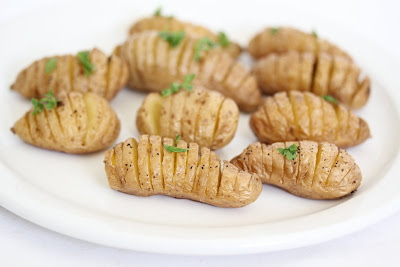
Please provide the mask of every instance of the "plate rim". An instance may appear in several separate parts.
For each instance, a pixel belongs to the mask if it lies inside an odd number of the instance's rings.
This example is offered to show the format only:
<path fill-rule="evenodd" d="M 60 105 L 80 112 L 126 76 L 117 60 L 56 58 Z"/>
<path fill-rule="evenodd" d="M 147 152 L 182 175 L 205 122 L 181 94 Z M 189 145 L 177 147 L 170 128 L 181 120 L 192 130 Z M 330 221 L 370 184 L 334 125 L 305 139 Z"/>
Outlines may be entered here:
<path fill-rule="evenodd" d="M 245 229 L 249 232 L 252 232 L 253 236 L 241 237 L 224 236 L 217 239 L 209 237 L 218 233 L 214 230 L 226 232 L 222 227 L 215 227 L 211 233 L 209 227 L 203 227 L 187 229 L 168 226 L 154 228 L 153 226 L 147 227 L 142 223 L 123 222 L 119 219 L 114 224 L 129 226 L 141 225 L 140 232 L 129 232 L 128 236 L 124 230 L 106 232 L 109 223 L 105 221 L 99 223 L 98 217 L 108 217 L 97 214 L 93 216 L 94 212 L 78 206 L 61 199 L 54 199 L 43 190 L 23 180 L 22 184 L 12 183 L 0 188 L 0 203 L 4 208 L 33 223 L 56 232 L 82 240 L 106 246 L 145 252 L 181 255 L 228 255 L 251 254 L 284 250 L 311 245 L 338 238 L 353 232 L 359 231 L 393 214 L 400 209 L 400 195 L 387 202 L 383 202 L 371 212 L 357 217 L 351 217 L 343 222 L 320 227 L 316 229 L 276 236 L 272 241 L 261 234 L 259 226 L 279 224 L 279 222 L 260 224 L 253 226 L 230 226 L 228 231 Z M 400 153 L 391 162 L 386 176 L 399 171 L 400 165 L 394 166 L 395 163 L 400 163 Z M 208 231 L 208 238 L 195 238 L 184 235 L 193 231 L 203 230 L 202 235 Z M 15 192 L 11 186 L 22 187 L 26 187 L 23 193 L 29 195 L 17 198 L 11 197 Z M 10 179 L 14 179 L 12 170 L 0 163 L 0 173 L 5 174 Z M 159 233 L 160 230 L 167 230 L 172 228 L 174 230 L 163 236 L 150 236 L 152 232 Z M 58 205 L 43 205 L 42 200 L 55 200 Z M 384 178 L 370 190 L 376 191 L 378 186 L 383 186 Z M 66 224 L 63 215 L 67 214 L 73 219 Z M 230 246 L 225 246 L 233 239 L 241 243 Z M 314 214 L 303 216 L 305 218 L 317 216 L 328 209 Z M 25 200 L 32 200 L 30 208 L 25 208 Z M 177 229 L 182 235 L 174 238 Z M 349 203 L 351 199 L 335 207 L 338 208 L 343 204 Z M 36 198 L 29 198 L 33 191 Z M 41 205 L 32 205 L 32 202 L 37 202 Z M 86 233 L 76 230 L 85 229 Z M 135 239 L 130 239 L 133 233 Z M 210 241 L 215 243 L 210 247 Z M 4 180 L 4 174 L 0 180 Z"/>

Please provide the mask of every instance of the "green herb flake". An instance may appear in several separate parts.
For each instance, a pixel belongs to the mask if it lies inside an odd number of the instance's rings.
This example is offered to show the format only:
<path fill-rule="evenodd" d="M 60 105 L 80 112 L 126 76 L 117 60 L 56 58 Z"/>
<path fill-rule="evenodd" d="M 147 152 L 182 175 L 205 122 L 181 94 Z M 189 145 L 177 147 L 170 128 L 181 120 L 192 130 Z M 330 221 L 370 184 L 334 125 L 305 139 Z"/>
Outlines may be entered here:
<path fill-rule="evenodd" d="M 182 87 L 189 91 L 192 91 L 193 89 L 193 85 L 191 84 L 195 76 L 195 74 L 187 74 L 189 75 L 185 75 L 184 79 L 184 83 L 180 86 Z"/>
<path fill-rule="evenodd" d="M 195 47 L 194 59 L 195 61 L 199 61 L 201 57 L 201 53 L 204 51 L 208 51 L 210 49 L 215 47 L 216 45 L 216 43 L 206 37 L 203 37 L 196 42 Z"/>
<path fill-rule="evenodd" d="M 292 144 L 292 145 L 283 149 L 284 148 L 277 148 L 278 152 L 279 152 L 283 155 L 289 160 L 292 160 L 296 158 L 297 157 L 297 153 L 298 147 L 296 144 Z"/>
<path fill-rule="evenodd" d="M 183 31 L 173 32 L 169 32 L 165 30 L 159 33 L 159 37 L 163 39 L 169 43 L 173 48 L 179 45 L 182 40 L 183 40 L 185 36 L 185 32 Z"/>
<path fill-rule="evenodd" d="M 162 97 L 166 97 L 178 92 L 181 88 L 183 88 L 189 91 L 191 91 L 193 90 L 193 86 L 191 83 L 195 76 L 195 74 L 189 74 L 184 76 L 184 82 L 181 84 L 180 84 L 176 82 L 172 83 L 170 87 L 161 91 L 161 93 Z"/>
<path fill-rule="evenodd" d="M 181 136 L 179 135 L 181 134 L 178 134 L 175 139 L 175 146 L 177 146 L 177 144 Z"/>
<path fill-rule="evenodd" d="M 318 39 L 318 35 L 316 31 L 317 30 L 312 30 L 312 35 L 316 38 Z"/>
<path fill-rule="evenodd" d="M 95 68 L 91 61 L 89 57 L 90 53 L 89 51 L 82 51 L 77 54 L 77 57 L 80 63 L 83 67 L 84 68 L 85 76 L 88 77 L 90 76 L 93 71 L 94 73 Z"/>
<path fill-rule="evenodd" d="M 46 62 L 45 69 L 45 73 L 48 74 L 49 74 L 55 70 L 56 66 L 56 58 L 51 58 Z"/>
<path fill-rule="evenodd" d="M 165 89 L 161 91 L 161 93 L 162 97 L 166 97 L 172 95 L 174 93 L 178 92 L 181 86 L 179 83 L 174 82 L 174 83 L 171 84 L 170 88 Z"/>
<path fill-rule="evenodd" d="M 279 28 L 277 27 L 273 27 L 272 29 L 271 27 L 269 31 L 271 35 L 275 35 L 279 30 Z"/>
<path fill-rule="evenodd" d="M 336 105 L 338 104 L 338 101 L 333 97 L 329 95 L 325 95 L 321 97 L 326 101 L 330 102 Z"/>
<path fill-rule="evenodd" d="M 42 112 L 44 107 L 42 103 L 37 99 L 32 97 L 31 102 L 34 108 L 32 114 L 32 115 L 36 115 L 38 113 Z"/>
<path fill-rule="evenodd" d="M 230 41 L 227 36 L 224 32 L 219 32 L 218 35 L 218 42 L 222 47 L 226 47 L 230 45 Z"/>
<path fill-rule="evenodd" d="M 172 146 L 165 144 L 164 146 L 167 151 L 170 152 L 178 153 L 181 152 L 185 152 L 191 149 L 187 148 L 180 148 Z"/>
<path fill-rule="evenodd" d="M 161 6 L 157 8 L 154 13 L 153 16 L 160 17 L 158 16 L 162 16 L 162 7 Z"/>
<path fill-rule="evenodd" d="M 32 97 L 31 102 L 34 108 L 32 115 L 35 115 L 43 111 L 44 107 L 45 108 L 48 110 L 50 110 L 54 108 L 60 100 L 56 99 L 56 98 L 54 95 L 52 90 L 50 90 L 43 98 L 39 100 L 35 98 L 33 98 Z"/>

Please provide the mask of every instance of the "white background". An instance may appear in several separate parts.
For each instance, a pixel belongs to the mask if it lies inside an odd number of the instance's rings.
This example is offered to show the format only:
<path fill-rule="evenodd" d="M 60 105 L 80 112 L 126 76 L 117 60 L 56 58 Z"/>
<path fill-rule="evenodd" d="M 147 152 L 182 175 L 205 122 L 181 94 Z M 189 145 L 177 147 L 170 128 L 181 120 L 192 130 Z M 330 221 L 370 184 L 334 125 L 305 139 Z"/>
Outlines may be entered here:
<path fill-rule="evenodd" d="M 160 266 L 161 264 L 169 266 L 242 266 L 246 265 L 261 266 L 315 266 L 319 265 L 328 266 L 371 266 L 384 265 L 393 266 L 398 265 L 398 256 L 400 245 L 400 212 L 382 222 L 349 236 L 321 244 L 303 248 L 271 253 L 240 256 L 186 257 L 141 253 L 103 247 L 60 235 L 26 221 L 0 207 L 0 266 L 47 266 Z M 399 34 L 400 19 L 399 12 L 400 4 L 393 1 L 333 1 L 329 2 L 317 1 L 281 1 L 279 12 L 285 14 L 285 9 L 295 9 L 300 14 L 312 13 L 336 23 L 341 27 L 347 27 L 352 31 L 365 36 L 373 42 L 391 53 L 397 61 L 400 57 L 400 39 Z M 52 1 L 37 1 L 33 2 L 25 1 L 0 1 L 0 24 L 16 18 L 22 14 L 28 14 L 39 10 L 49 5 Z M 243 12 L 249 12 L 253 2 L 244 0 Z M 259 1 L 258 6 L 264 2 L 263 8 L 269 9 L 268 1 Z M 193 8 L 202 2 L 193 1 Z M 117 4 L 118 0 L 111 3 Z M 1 42 L 7 41 L 2 38 Z M 162 5 L 167 7 L 168 3 Z"/>

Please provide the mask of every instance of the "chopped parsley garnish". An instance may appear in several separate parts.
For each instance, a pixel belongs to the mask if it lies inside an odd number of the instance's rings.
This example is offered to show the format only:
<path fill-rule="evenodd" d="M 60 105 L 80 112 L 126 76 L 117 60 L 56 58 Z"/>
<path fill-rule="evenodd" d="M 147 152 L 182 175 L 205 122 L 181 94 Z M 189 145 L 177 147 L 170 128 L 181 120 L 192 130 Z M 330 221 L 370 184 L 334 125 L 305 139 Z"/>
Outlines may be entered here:
<path fill-rule="evenodd" d="M 171 146 L 167 144 L 164 145 L 165 149 L 169 152 L 174 152 L 176 153 L 181 152 L 185 152 L 191 149 L 187 148 L 180 148 L 176 147 L 179 139 L 180 139 L 180 135 L 178 134 L 175 139 L 175 146 Z"/>
<path fill-rule="evenodd" d="M 38 100 L 39 99 L 33 98 L 32 97 L 31 102 L 34 108 L 32 115 L 35 115 L 43 111 L 44 107 L 45 108 L 48 110 L 50 110 L 54 108 L 60 100 L 56 99 L 54 95 L 52 90 L 50 90 L 42 99 Z"/>
<path fill-rule="evenodd" d="M 279 30 L 279 28 L 277 27 L 273 27 L 272 29 L 271 27 L 269 31 L 271 35 L 275 35 Z"/>
<path fill-rule="evenodd" d="M 219 43 L 222 47 L 226 47 L 230 45 L 230 41 L 227 36 L 224 32 L 219 32 L 218 35 L 218 45 Z"/>
<path fill-rule="evenodd" d="M 56 66 L 56 58 L 51 58 L 46 62 L 45 69 L 46 74 L 49 74 L 55 70 Z"/>
<path fill-rule="evenodd" d="M 172 146 L 165 144 L 164 146 L 167 151 L 169 152 L 173 152 L 177 153 L 181 152 L 185 152 L 189 150 L 188 148 L 180 148 Z"/>
<path fill-rule="evenodd" d="M 173 94 L 177 92 L 182 88 L 187 89 L 185 90 L 191 91 L 193 90 L 193 86 L 191 83 L 195 76 L 195 74 L 189 74 L 184 76 L 184 82 L 181 84 L 180 84 L 176 82 L 172 83 L 169 88 L 162 90 L 161 93 L 162 97 L 166 97 Z"/>
<path fill-rule="evenodd" d="M 179 135 L 181 134 L 178 134 L 175 139 L 175 146 L 177 146 L 177 144 L 181 136 Z"/>
<path fill-rule="evenodd" d="M 207 37 L 203 37 L 196 42 L 195 47 L 194 59 L 195 61 L 199 61 L 201 57 L 201 55 L 203 51 L 207 51 L 210 49 L 215 47 L 216 45 L 217 44 Z"/>
<path fill-rule="evenodd" d="M 338 104 L 338 101 L 333 97 L 329 95 L 325 95 L 321 97 L 326 101 L 330 102 L 336 105 Z"/>
<path fill-rule="evenodd" d="M 169 43 L 173 48 L 179 45 L 182 40 L 183 40 L 185 36 L 185 32 L 183 31 L 173 32 L 169 32 L 165 30 L 159 33 L 159 37 L 163 39 Z"/>
<path fill-rule="evenodd" d="M 90 52 L 88 51 L 82 51 L 77 54 L 77 57 L 79 61 L 79 62 L 83 67 L 85 74 L 86 78 L 87 76 L 88 78 L 95 69 L 94 65 L 91 62 L 90 57 L 89 59 Z"/>
<path fill-rule="evenodd" d="M 161 6 L 157 8 L 154 13 L 153 16 L 162 16 L 162 7 Z"/>
<path fill-rule="evenodd" d="M 296 158 L 297 156 L 297 152 L 298 146 L 296 144 L 292 144 L 292 145 L 283 149 L 284 148 L 277 148 L 277 150 L 289 160 L 292 160 Z"/>

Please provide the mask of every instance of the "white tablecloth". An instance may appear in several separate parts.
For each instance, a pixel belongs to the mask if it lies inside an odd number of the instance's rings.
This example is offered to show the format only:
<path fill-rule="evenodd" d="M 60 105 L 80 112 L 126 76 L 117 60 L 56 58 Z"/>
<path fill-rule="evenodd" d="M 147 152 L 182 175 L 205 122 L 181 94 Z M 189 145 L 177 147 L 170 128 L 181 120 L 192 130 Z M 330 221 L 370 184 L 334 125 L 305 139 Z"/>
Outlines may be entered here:
<path fill-rule="evenodd" d="M 400 212 L 373 226 L 342 238 L 313 246 L 271 253 L 239 256 L 174 256 L 143 253 L 104 247 L 61 235 L 31 223 L 0 207 L 0 266 L 52 266 L 62 267 L 97 266 L 200 266 L 325 266 L 399 266 L 399 260 L 397 256 L 400 250 Z M 340 23 L 368 37 L 381 47 L 388 50 L 400 60 L 400 38 L 399 34 L 400 18 L 398 13 L 400 9 L 400 3 L 395 1 L 348 1 L 284 1 L 283 5 L 293 4 L 301 13 L 301 9 L 313 9 L 321 15 L 332 21 L 340 19 Z M 47 0 L 35 1 L 13 1 L 7 2 L 3 0 L 0 3 L 0 24 L 20 15 L 39 9 L 51 2 Z M 6 37 L 2 35 L 2 43 Z M 202 2 L 196 1 L 194 5 Z"/>

